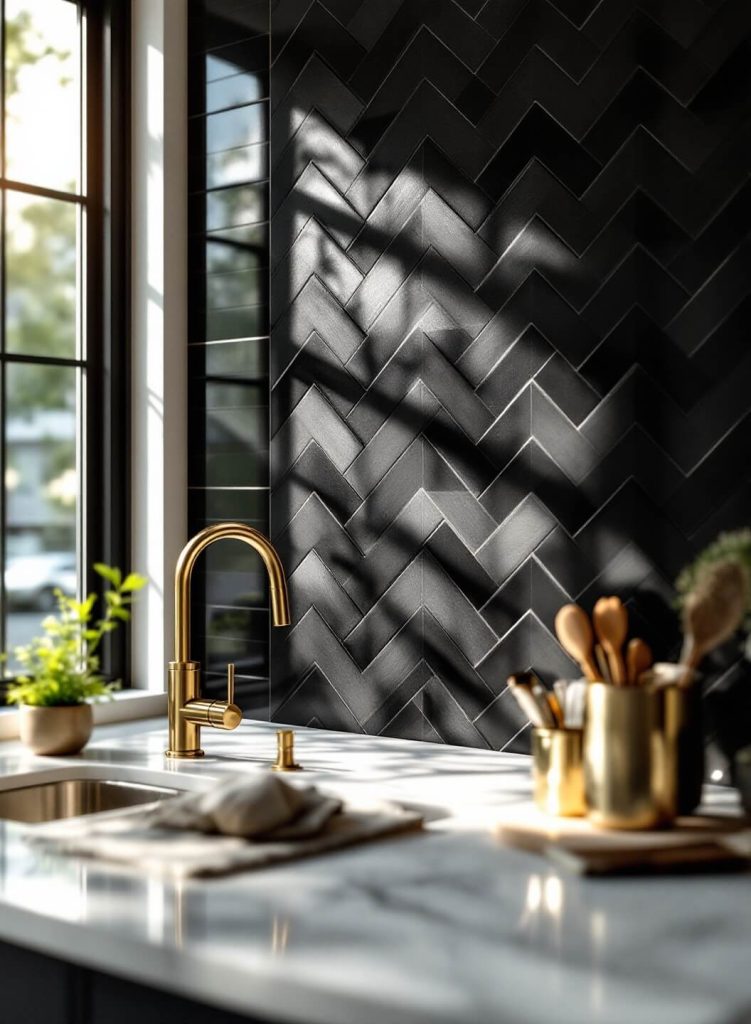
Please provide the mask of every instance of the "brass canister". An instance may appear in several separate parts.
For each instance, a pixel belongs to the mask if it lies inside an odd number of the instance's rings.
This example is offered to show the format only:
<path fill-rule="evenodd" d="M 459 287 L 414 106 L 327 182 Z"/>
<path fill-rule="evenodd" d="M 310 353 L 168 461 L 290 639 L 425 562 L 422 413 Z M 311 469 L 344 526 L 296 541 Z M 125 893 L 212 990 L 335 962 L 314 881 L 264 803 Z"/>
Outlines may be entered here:
<path fill-rule="evenodd" d="M 557 816 L 581 816 L 585 814 L 583 763 L 583 730 L 577 729 L 535 728 L 532 733 L 533 777 L 534 801 L 539 810 L 547 814 Z"/>
<path fill-rule="evenodd" d="M 666 787 L 665 774 L 666 769 L 665 744 L 662 729 L 662 702 L 658 691 L 649 687 L 621 687 L 598 682 L 590 684 L 587 691 L 584 744 L 584 774 L 588 817 L 597 826 L 618 829 L 645 829 L 664 823 L 672 817 L 665 800 Z"/>

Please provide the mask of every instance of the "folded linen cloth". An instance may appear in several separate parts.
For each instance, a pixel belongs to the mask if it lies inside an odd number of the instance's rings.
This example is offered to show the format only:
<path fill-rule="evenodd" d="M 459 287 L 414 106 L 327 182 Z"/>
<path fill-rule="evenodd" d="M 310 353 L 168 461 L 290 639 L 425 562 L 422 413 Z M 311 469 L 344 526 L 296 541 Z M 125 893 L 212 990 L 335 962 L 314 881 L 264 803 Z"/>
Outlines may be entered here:
<path fill-rule="evenodd" d="M 190 793 L 160 802 L 148 815 L 148 824 L 152 826 L 242 837 L 248 839 L 300 839 L 315 835 L 321 831 L 331 817 L 342 810 L 342 800 L 321 794 L 315 787 L 296 787 L 273 775 L 238 776 L 205 792 Z"/>
<path fill-rule="evenodd" d="M 31 842 L 47 845 L 59 852 L 110 860 L 174 878 L 209 877 L 258 868 L 340 848 L 395 833 L 421 828 L 423 816 L 391 802 L 352 807 L 313 788 L 293 786 L 274 775 L 236 777 L 203 792 L 185 794 L 156 804 L 34 826 L 25 837 Z"/>

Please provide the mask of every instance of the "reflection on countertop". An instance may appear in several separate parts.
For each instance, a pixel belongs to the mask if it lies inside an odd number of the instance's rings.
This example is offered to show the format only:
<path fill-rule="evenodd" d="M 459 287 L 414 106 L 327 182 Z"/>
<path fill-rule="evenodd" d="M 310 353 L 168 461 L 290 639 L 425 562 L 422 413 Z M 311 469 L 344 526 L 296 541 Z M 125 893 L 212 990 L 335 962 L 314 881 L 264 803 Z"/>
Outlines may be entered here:
<path fill-rule="evenodd" d="M 522 756 L 298 728 L 295 753 L 307 772 L 298 778 L 347 796 L 391 797 L 431 808 L 425 832 L 254 873 L 203 882 L 167 882 L 96 862 L 58 856 L 25 843 L 23 826 L 0 823 L 0 938 L 261 1018 L 348 1024 L 482 1021 L 499 1019 L 618 1022 L 639 1019 L 667 1024 L 725 1024 L 751 1016 L 746 974 L 751 945 L 747 911 L 751 890 L 750 876 L 601 880 L 566 877 L 533 855 L 502 847 L 488 831 L 498 810 L 530 796 L 528 761 Z M 37 760 L 14 743 L 0 746 L 0 777 L 62 764 L 121 765 L 180 775 L 209 779 L 224 773 L 265 771 L 275 756 L 275 726 L 247 721 L 234 733 L 207 733 L 205 762 L 168 761 L 164 757 L 166 726 L 162 721 L 101 728 L 81 758 Z"/>

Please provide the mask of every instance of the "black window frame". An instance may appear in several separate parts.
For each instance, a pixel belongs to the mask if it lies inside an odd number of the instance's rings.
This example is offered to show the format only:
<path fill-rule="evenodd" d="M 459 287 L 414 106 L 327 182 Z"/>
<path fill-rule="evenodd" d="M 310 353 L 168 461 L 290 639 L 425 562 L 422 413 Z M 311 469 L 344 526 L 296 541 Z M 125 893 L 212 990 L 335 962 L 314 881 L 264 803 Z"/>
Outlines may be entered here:
<path fill-rule="evenodd" d="M 130 4 L 117 0 L 60 0 L 77 3 L 85 19 L 81 72 L 85 79 L 85 127 L 86 195 L 85 243 L 84 286 L 85 304 L 84 351 L 71 360 L 2 352 L 0 359 L 0 393 L 5 394 L 6 367 L 14 362 L 75 366 L 86 368 L 80 429 L 85 458 L 82 467 L 84 486 L 82 549 L 77 552 L 81 593 L 102 592 L 102 582 L 91 566 L 98 561 L 129 568 L 128 460 L 129 414 L 129 296 L 130 38 Z M 130 664 L 123 629 L 107 637 L 102 649 L 102 673 L 108 678 L 128 682 Z M 0 177 L 2 188 L 59 199 L 60 193 Z M 4 568 L 6 557 L 6 493 L 4 483 L 0 488 L 0 568 Z M 0 432 L 0 483 L 5 479 L 6 443 L 4 427 Z M 6 614 L 0 615 L 0 647 L 6 649 Z M 5 274 L 0 275 L 0 315 L 5 311 Z M 0 571 L 0 608 L 6 608 L 4 571 Z M 4 65 L 0 82 L 0 115 L 4 106 Z M 5 145 L 5 117 L 0 116 L 0 144 Z M 4 27 L 5 2 L 0 0 L 0 36 Z M 4 240 L 5 222 L 0 223 L 0 242 Z"/>

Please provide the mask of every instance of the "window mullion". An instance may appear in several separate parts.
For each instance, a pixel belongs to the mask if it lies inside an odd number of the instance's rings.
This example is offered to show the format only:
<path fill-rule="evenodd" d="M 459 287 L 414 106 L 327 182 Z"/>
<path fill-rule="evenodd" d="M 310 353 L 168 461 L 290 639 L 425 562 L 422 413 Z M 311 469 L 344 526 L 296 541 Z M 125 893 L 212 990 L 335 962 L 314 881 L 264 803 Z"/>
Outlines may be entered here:
<path fill-rule="evenodd" d="M 0 176 L 0 187 L 21 193 L 82 205 L 86 205 L 86 196 L 82 193 L 60 191 L 32 184 Z"/>

